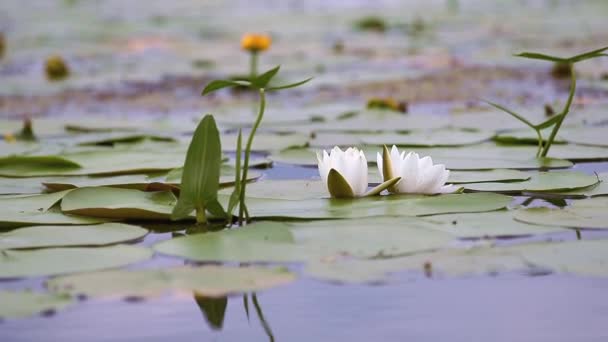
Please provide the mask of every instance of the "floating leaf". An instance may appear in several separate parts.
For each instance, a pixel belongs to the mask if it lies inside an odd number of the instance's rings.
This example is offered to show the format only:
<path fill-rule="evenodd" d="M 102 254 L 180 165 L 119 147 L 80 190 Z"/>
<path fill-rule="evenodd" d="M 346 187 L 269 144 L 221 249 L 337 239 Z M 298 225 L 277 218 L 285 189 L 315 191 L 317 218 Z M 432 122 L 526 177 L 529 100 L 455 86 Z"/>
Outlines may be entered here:
<path fill-rule="evenodd" d="M 608 207 L 608 198 L 604 197 L 596 197 L 596 198 L 574 201 L 571 205 L 562 209 L 538 208 L 533 208 L 515 211 L 514 218 L 519 221 L 533 224 L 550 225 L 577 228 L 587 228 L 608 229 L 608 214 L 605 209 Z"/>
<path fill-rule="evenodd" d="M 73 275 L 54 278 L 47 282 L 47 288 L 54 293 L 66 293 L 72 295 L 84 295 L 95 298 L 104 297 L 157 297 L 169 292 L 186 293 L 190 295 L 194 292 L 198 295 L 216 298 L 236 293 L 256 291 L 286 284 L 295 280 L 295 275 L 284 268 L 240 267 L 205 266 L 201 267 L 183 266 L 163 269 L 134 270 L 126 271 L 122 270 Z"/>
<path fill-rule="evenodd" d="M 119 267 L 149 259 L 152 255 L 152 251 L 147 248 L 123 245 L 92 248 L 54 248 L 34 250 L 7 250 L 0 252 L 0 279 L 53 275 L 98 270 Z"/>
<path fill-rule="evenodd" d="M 0 233 L 0 250 L 7 249 L 39 248 L 50 247 L 89 246 L 101 246 L 136 240 L 142 238 L 147 234 L 147 230 L 136 226 L 114 223 L 108 223 L 99 225 L 73 226 L 34 226 L 17 229 L 6 233 Z"/>
<path fill-rule="evenodd" d="M 164 220 L 169 219 L 174 206 L 177 200 L 171 192 L 145 192 L 137 190 L 103 187 L 95 187 L 93 188 L 81 188 L 73 190 L 67 195 L 63 199 L 61 203 L 61 210 L 65 213 L 104 218 L 127 219 L 151 219 Z"/>
<path fill-rule="evenodd" d="M 61 310 L 73 303 L 73 299 L 69 296 L 65 295 L 50 294 L 27 291 L 0 291 L 0 301 L 2 304 L 0 307 L 0 319 L 15 318 L 22 318 L 43 313 L 49 313 Z"/>
<path fill-rule="evenodd" d="M 553 171 L 551 172 L 546 172 L 532 173 L 529 180 L 521 182 L 497 183 L 472 183 L 464 185 L 466 189 L 476 191 L 486 191 L 511 193 L 528 192 L 556 192 L 584 188 L 596 185 L 599 182 L 596 176 L 574 171 Z"/>

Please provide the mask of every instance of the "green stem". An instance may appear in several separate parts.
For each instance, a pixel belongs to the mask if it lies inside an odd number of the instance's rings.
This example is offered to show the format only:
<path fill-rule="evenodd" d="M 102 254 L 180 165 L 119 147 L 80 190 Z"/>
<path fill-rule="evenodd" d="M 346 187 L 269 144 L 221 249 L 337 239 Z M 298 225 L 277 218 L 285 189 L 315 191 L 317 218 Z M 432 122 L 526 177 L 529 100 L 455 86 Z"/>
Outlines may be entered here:
<path fill-rule="evenodd" d="M 541 152 L 543 148 L 543 138 L 540 130 L 537 129 L 536 131 L 538 142 L 538 146 L 536 154 L 537 159 L 539 157 L 540 157 Z"/>
<path fill-rule="evenodd" d="M 275 340 L 272 330 L 270 326 L 266 320 L 264 316 L 263 311 L 258 301 L 256 293 L 252 293 L 252 301 L 254 305 L 256 312 L 264 330 L 269 339 L 270 342 L 274 342 Z"/>
<path fill-rule="evenodd" d="M 207 222 L 205 208 L 200 207 L 196 209 L 196 220 L 197 224 L 206 224 Z"/>
<path fill-rule="evenodd" d="M 239 211 L 239 225 L 242 225 L 246 209 L 245 204 L 245 196 L 249 163 L 253 139 L 258 128 L 262 120 L 264 113 L 266 102 L 265 95 L 265 91 L 262 87 L 259 91 L 260 99 L 260 103 L 258 115 L 249 135 L 246 146 L 243 167 L 241 183 L 241 187 Z"/>
<path fill-rule="evenodd" d="M 258 52 L 257 51 L 253 51 L 251 52 L 250 63 L 250 81 L 252 81 L 256 78 L 257 74 L 258 54 Z"/>
<path fill-rule="evenodd" d="M 546 157 L 548 153 L 550 148 L 553 143 L 560 128 L 565 118 L 569 112 L 571 104 L 572 104 L 575 92 L 576 86 L 576 77 L 572 62 L 569 65 L 571 77 L 571 82 L 568 100 L 564 107 L 564 108 L 560 114 L 561 115 L 560 119 L 556 123 L 554 127 L 542 152 L 541 157 Z"/>

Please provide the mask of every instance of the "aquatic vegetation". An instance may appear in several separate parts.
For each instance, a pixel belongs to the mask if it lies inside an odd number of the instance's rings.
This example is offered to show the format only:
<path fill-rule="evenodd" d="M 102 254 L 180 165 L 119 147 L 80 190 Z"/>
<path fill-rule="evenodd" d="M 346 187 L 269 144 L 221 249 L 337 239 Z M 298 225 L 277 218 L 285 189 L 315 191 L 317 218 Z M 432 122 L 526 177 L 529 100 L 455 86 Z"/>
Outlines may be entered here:
<path fill-rule="evenodd" d="M 189 146 L 184 165 L 180 189 L 180 196 L 171 216 L 174 220 L 186 218 L 196 209 L 196 223 L 207 224 L 207 210 L 216 217 L 223 218 L 225 214 L 224 210 L 217 200 L 217 194 L 219 189 L 222 154 L 219 132 L 212 115 L 206 115 L 197 127 Z"/>
<path fill-rule="evenodd" d="M 258 54 L 266 50 L 271 46 L 272 42 L 272 38 L 267 34 L 251 33 L 247 33 L 242 37 L 241 41 L 241 45 L 242 49 L 248 51 L 250 54 L 250 71 L 249 76 L 252 80 L 257 76 L 258 58 Z"/>
<path fill-rule="evenodd" d="M 242 135 L 240 130 L 237 140 L 237 152 L 236 171 L 235 188 L 228 207 L 227 212 L 229 217 L 238 204 L 239 210 L 238 221 L 240 225 L 249 220 L 249 216 L 245 201 L 247 178 L 248 171 L 253 140 L 264 116 L 264 112 L 266 107 L 266 92 L 282 90 L 296 87 L 306 83 L 313 78 L 310 78 L 294 83 L 283 85 L 268 87 L 271 80 L 276 76 L 280 69 L 280 65 L 248 81 L 243 80 L 239 81 L 229 80 L 216 80 L 209 83 L 202 91 L 203 96 L 221 89 L 231 87 L 245 86 L 258 91 L 260 101 L 259 108 L 256 119 L 250 132 L 245 147 L 243 164 L 241 166 L 241 143 Z"/>
<path fill-rule="evenodd" d="M 441 164 L 434 164 L 430 156 L 420 158 L 418 154 L 414 152 L 410 152 L 406 155 L 404 151 L 400 153 L 397 147 L 394 144 L 390 152 L 385 145 L 382 154 L 377 153 L 377 163 L 380 173 L 385 181 L 398 177 L 402 179 L 394 185 L 388 188 L 389 192 L 396 193 L 430 194 L 451 193 L 458 191 L 459 188 L 453 185 L 444 185 L 449 178 L 450 172 Z"/>
<path fill-rule="evenodd" d="M 0 32 L 0 58 L 1 60 L 4 56 L 6 51 L 6 40 L 5 36 L 3 32 Z"/>
<path fill-rule="evenodd" d="M 537 136 L 538 142 L 536 157 L 547 157 L 550 149 L 556 138 L 561 126 L 569 112 L 573 101 L 576 89 L 576 76 L 574 66 L 576 63 L 595 58 L 604 57 L 608 56 L 607 51 L 608 47 L 604 47 L 596 50 L 565 58 L 532 52 L 525 52 L 515 55 L 517 57 L 548 61 L 562 65 L 567 65 L 571 79 L 569 94 L 566 102 L 563 108 L 560 112 L 541 123 L 536 125 L 532 123 L 523 116 L 505 107 L 495 103 L 486 101 L 491 105 L 509 114 L 534 130 Z M 544 141 L 541 130 L 553 127 L 546 143 Z"/>
<path fill-rule="evenodd" d="M 57 81 L 62 80 L 68 77 L 70 73 L 68 66 L 64 59 L 60 55 L 55 55 L 47 58 L 45 65 L 45 73 L 48 80 L 53 81 Z"/>
<path fill-rule="evenodd" d="M 318 165 L 319 173 L 331 196 L 337 198 L 344 198 L 361 197 L 366 193 L 368 185 L 368 166 L 364 153 L 356 148 L 349 148 L 344 152 L 338 147 L 334 147 L 329 154 L 325 151 L 317 154 Z"/>
<path fill-rule="evenodd" d="M 367 109 L 385 109 L 392 110 L 398 112 L 407 113 L 408 109 L 408 103 L 404 101 L 398 101 L 392 98 L 370 98 L 367 103 Z"/>
<path fill-rule="evenodd" d="M 364 31 L 369 31 L 383 33 L 388 29 L 388 25 L 384 19 L 380 17 L 376 16 L 367 16 L 362 18 L 361 18 L 354 23 L 354 27 L 359 30 Z"/>

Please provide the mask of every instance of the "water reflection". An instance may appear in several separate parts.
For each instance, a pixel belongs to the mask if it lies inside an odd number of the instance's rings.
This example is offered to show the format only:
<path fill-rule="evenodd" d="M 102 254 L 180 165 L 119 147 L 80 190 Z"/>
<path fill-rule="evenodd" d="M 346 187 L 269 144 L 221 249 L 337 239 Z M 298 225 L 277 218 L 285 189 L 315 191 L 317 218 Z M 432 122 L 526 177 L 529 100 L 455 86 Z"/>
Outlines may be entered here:
<path fill-rule="evenodd" d="M 228 301 L 228 297 L 220 297 L 218 298 L 210 297 L 194 292 L 193 295 L 196 303 L 211 329 L 218 331 L 223 329 L 223 324 L 225 319 Z M 270 342 L 274 342 L 275 338 L 271 328 L 264 315 L 263 310 L 256 293 L 252 293 L 251 298 L 254 308 L 263 329 Z M 250 321 L 249 306 L 249 294 L 243 294 L 243 307 L 248 321 Z"/>

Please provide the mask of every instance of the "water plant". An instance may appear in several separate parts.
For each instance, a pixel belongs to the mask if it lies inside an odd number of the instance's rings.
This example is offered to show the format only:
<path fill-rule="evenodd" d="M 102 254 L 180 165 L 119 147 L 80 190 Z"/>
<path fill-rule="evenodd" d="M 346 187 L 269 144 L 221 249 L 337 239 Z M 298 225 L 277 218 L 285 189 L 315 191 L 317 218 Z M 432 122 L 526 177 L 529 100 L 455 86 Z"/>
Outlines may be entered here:
<path fill-rule="evenodd" d="M 249 75 L 250 79 L 254 79 L 257 75 L 258 63 L 258 54 L 268 49 L 272 45 L 272 40 L 270 36 L 266 34 L 252 33 L 248 33 L 242 36 L 241 45 L 242 49 L 248 51 L 250 54 L 250 68 Z"/>
<path fill-rule="evenodd" d="M 557 114 L 539 124 L 533 124 L 523 116 L 501 105 L 488 101 L 487 103 L 509 114 L 534 130 L 537 136 L 538 144 L 536 157 L 547 157 L 550 149 L 564 121 L 570 110 L 574 97 L 576 89 L 576 76 L 574 66 L 576 63 L 595 58 L 608 56 L 607 51 L 608 47 L 605 47 L 566 58 L 553 56 L 534 52 L 525 52 L 514 55 L 517 57 L 547 61 L 555 63 L 557 65 L 567 66 L 568 72 L 565 73 L 571 76 L 569 94 L 563 109 Z M 546 142 L 544 140 L 541 130 L 553 127 Z"/>
<path fill-rule="evenodd" d="M 202 92 L 203 96 L 223 88 L 234 87 L 246 87 L 257 91 L 259 95 L 259 109 L 254 123 L 249 134 L 245 147 L 244 156 L 241 166 L 242 138 L 242 133 L 240 130 L 237 140 L 235 188 L 230 198 L 227 213 L 229 218 L 238 203 L 239 209 L 238 220 L 239 226 L 250 219 L 245 202 L 246 186 L 251 150 L 254 138 L 263 118 L 266 105 L 266 93 L 296 87 L 306 83 L 313 78 L 310 78 L 297 82 L 289 84 L 270 87 L 268 86 L 271 80 L 276 76 L 280 69 L 279 65 L 257 76 L 253 77 L 249 80 L 216 80 L 209 83 Z"/>
<path fill-rule="evenodd" d="M 57 81 L 62 80 L 68 77 L 70 73 L 69 69 L 65 61 L 62 57 L 57 55 L 53 55 L 48 58 L 45 63 L 45 71 L 47 79 L 51 81 Z"/>
<path fill-rule="evenodd" d="M 377 165 L 381 175 L 385 181 L 399 177 L 402 179 L 394 185 L 388 188 L 389 192 L 394 193 L 438 194 L 441 193 L 453 193 L 459 190 L 458 186 L 450 185 L 445 185 L 451 172 L 442 164 L 434 164 L 430 156 L 420 158 L 418 154 L 414 152 L 410 152 L 406 155 L 404 151 L 400 153 L 397 147 L 393 145 L 390 153 L 385 144 L 382 154 L 377 153 Z"/>

